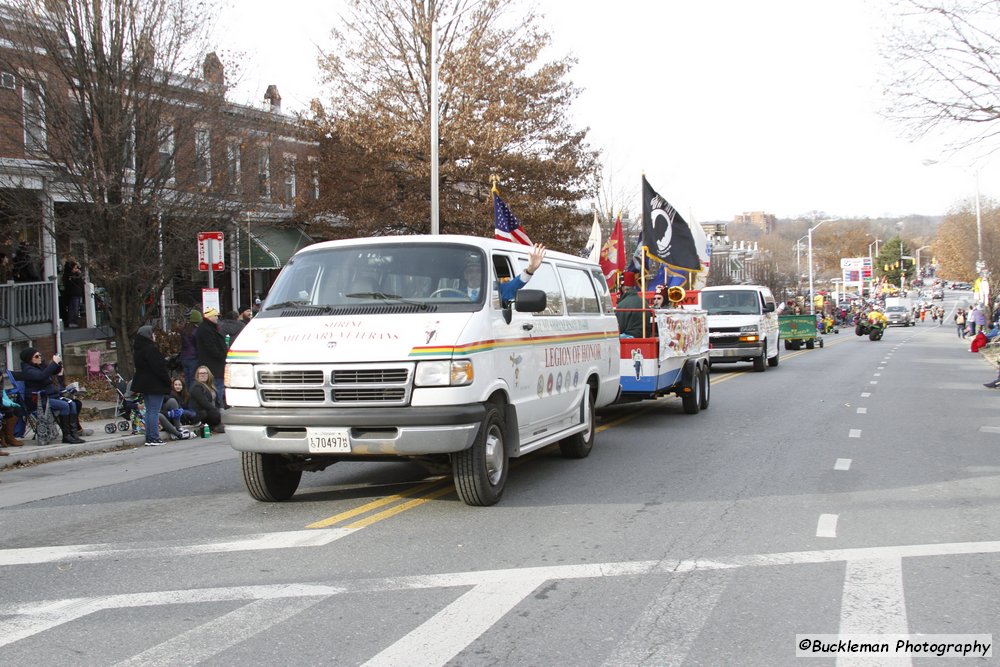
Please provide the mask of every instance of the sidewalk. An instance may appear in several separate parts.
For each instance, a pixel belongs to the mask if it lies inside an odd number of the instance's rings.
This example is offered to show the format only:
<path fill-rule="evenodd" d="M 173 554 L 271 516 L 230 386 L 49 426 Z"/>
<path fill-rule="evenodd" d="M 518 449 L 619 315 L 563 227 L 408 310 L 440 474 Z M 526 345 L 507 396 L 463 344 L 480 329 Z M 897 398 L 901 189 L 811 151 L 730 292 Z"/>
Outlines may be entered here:
<path fill-rule="evenodd" d="M 117 424 L 117 420 L 110 419 L 114 416 L 115 402 L 92 401 L 84 400 L 84 411 L 95 408 L 102 417 L 92 421 L 81 420 L 83 428 L 93 430 L 93 434 L 80 436 L 86 442 L 78 444 L 63 444 L 60 437 L 48 445 L 40 445 L 33 439 L 21 439 L 25 445 L 21 447 L 5 447 L 1 450 L 9 455 L 0 457 L 0 471 L 27 462 L 38 462 L 87 453 L 107 451 L 122 448 L 143 446 L 145 439 L 144 434 L 132 435 L 130 430 L 120 431 L 116 429 L 114 433 L 108 433 L 105 429 L 106 425 Z M 161 439 L 169 444 L 168 436 L 161 431 Z"/>

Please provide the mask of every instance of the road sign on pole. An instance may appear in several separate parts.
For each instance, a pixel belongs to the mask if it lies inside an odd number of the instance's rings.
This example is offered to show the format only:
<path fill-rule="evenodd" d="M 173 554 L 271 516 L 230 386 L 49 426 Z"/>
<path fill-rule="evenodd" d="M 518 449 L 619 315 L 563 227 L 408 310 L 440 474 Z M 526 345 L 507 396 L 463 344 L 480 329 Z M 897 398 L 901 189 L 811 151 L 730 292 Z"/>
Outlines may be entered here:
<path fill-rule="evenodd" d="M 225 270 L 224 251 L 224 232 L 200 232 L 197 234 L 198 248 L 198 267 L 200 271 L 220 271 Z"/>

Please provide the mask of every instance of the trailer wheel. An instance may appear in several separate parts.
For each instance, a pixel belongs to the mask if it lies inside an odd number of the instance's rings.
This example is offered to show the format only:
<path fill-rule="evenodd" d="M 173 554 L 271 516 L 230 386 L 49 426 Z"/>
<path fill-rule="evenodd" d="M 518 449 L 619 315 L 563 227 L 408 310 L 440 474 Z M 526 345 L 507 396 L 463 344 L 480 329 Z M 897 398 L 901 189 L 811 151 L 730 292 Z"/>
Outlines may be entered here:
<path fill-rule="evenodd" d="M 487 405 L 486 413 L 476 439 L 471 448 L 452 454 L 453 479 L 459 496 L 467 505 L 478 506 L 487 506 L 495 504 L 502 496 L 508 472 L 508 453 L 506 449 L 504 423 L 499 409 L 494 405 Z"/>
<path fill-rule="evenodd" d="M 701 410 L 705 410 L 709 408 L 711 387 L 710 378 L 706 368 L 701 374 L 702 383 L 701 400 L 699 406 Z"/>
<path fill-rule="evenodd" d="M 695 414 L 699 412 L 702 400 L 702 370 L 695 365 L 690 384 L 690 391 L 682 393 L 682 404 L 684 412 L 688 414 Z"/>
<path fill-rule="evenodd" d="M 813 339 L 810 339 L 806 341 L 806 348 L 812 350 L 810 349 L 814 349 L 815 344 Z"/>
<path fill-rule="evenodd" d="M 586 399 L 587 404 L 585 408 L 588 412 L 587 416 L 589 420 L 590 426 L 588 430 L 568 436 L 559 442 L 559 446 L 562 456 L 566 458 L 579 459 L 587 457 L 591 452 L 594 442 L 596 431 L 595 397 L 593 387 L 589 388 Z"/>
<path fill-rule="evenodd" d="M 302 470 L 290 470 L 281 455 L 252 452 L 241 452 L 241 459 L 242 468 L 245 484 L 249 493 L 254 499 L 264 502 L 279 502 L 289 499 L 296 491 L 301 479 Z"/>

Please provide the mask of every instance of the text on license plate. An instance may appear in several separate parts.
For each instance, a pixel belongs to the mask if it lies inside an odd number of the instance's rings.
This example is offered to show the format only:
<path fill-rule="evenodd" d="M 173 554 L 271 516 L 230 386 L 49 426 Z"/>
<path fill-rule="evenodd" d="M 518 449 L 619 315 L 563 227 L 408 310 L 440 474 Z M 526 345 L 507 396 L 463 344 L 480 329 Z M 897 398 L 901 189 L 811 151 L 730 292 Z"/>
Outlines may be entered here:
<path fill-rule="evenodd" d="M 348 428 L 331 428 L 327 429 L 313 428 L 306 428 L 308 448 L 309 453 L 347 453 L 351 452 L 351 448 Z"/>

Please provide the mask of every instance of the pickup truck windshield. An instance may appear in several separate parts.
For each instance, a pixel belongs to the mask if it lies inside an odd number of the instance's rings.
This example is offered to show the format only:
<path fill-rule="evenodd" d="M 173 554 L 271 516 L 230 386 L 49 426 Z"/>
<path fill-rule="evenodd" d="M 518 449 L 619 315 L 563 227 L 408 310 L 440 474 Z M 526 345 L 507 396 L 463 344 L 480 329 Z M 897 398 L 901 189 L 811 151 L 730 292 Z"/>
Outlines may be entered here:
<path fill-rule="evenodd" d="M 760 299 L 756 291 L 745 290 L 723 290 L 719 291 L 703 291 L 701 295 L 702 307 L 709 315 L 757 315 L 761 313 Z"/>
<path fill-rule="evenodd" d="M 400 243 L 330 248 L 302 253 L 293 258 L 282 271 L 262 307 L 262 315 L 277 315 L 285 309 L 321 309 L 330 314 L 363 306 L 391 306 L 395 304 L 424 309 L 434 306 L 446 310 L 475 310 L 484 301 L 486 280 L 491 276 L 487 266 L 485 254 L 478 248 L 454 244 L 404 244 Z"/>

